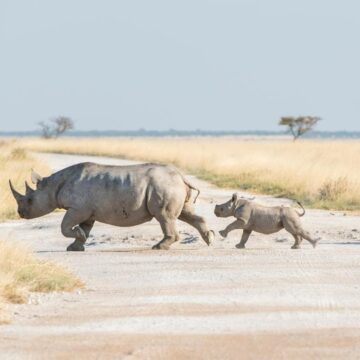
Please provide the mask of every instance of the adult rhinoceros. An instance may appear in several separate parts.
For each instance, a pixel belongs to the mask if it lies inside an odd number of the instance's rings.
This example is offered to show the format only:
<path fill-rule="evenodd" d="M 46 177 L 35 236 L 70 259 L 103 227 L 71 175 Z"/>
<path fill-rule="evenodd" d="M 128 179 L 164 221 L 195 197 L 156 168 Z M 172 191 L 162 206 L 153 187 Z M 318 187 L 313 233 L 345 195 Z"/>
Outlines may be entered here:
<path fill-rule="evenodd" d="M 26 194 L 22 195 L 14 189 L 13 184 L 9 181 L 11 190 L 18 204 L 18 213 L 22 218 L 31 219 L 45 215 L 58 208 L 67 209 L 61 225 L 62 235 L 76 240 L 67 247 L 67 251 L 84 251 L 84 244 L 93 226 L 95 221 L 124 227 L 137 225 L 149 221 L 155 217 L 160 223 L 164 236 L 158 244 L 154 245 L 152 249 L 166 249 L 179 238 L 176 228 L 176 220 L 179 219 L 193 226 L 198 230 L 205 242 L 209 245 L 214 236 L 214 232 L 208 230 L 205 220 L 200 216 L 195 214 L 190 203 L 191 189 L 198 190 L 185 180 L 181 173 L 172 166 L 156 164 L 146 164 L 126 166 L 109 166 L 86 162 L 73 165 L 44 178 L 32 171 L 32 181 L 36 186 L 36 190 L 31 189 L 26 182 Z"/>

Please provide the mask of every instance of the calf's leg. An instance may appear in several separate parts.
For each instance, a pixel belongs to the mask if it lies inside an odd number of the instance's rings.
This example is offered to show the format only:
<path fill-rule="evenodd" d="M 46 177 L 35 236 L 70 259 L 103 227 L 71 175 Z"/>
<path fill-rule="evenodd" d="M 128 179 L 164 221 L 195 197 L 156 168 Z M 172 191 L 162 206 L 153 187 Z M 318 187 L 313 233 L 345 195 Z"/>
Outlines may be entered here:
<path fill-rule="evenodd" d="M 250 230 L 245 230 L 244 228 L 242 236 L 240 243 L 239 242 L 236 246 L 236 248 L 241 249 L 245 248 L 245 245 L 248 240 L 250 235 L 252 231 Z"/>
<path fill-rule="evenodd" d="M 223 237 L 227 237 L 228 233 L 231 231 L 238 229 L 243 229 L 243 228 L 245 224 L 243 220 L 238 219 L 228 225 L 225 229 L 219 231 L 220 235 Z"/>
<path fill-rule="evenodd" d="M 293 235 L 295 239 L 295 243 L 292 248 L 296 249 L 300 248 L 300 244 L 303 238 L 310 242 L 314 248 L 316 247 L 317 243 L 320 239 L 313 239 L 310 234 L 309 232 L 305 231 L 302 227 L 302 225 L 299 218 L 297 217 L 291 218 L 293 217 L 284 217 L 282 220 L 283 225 L 285 229 L 286 230 Z"/>

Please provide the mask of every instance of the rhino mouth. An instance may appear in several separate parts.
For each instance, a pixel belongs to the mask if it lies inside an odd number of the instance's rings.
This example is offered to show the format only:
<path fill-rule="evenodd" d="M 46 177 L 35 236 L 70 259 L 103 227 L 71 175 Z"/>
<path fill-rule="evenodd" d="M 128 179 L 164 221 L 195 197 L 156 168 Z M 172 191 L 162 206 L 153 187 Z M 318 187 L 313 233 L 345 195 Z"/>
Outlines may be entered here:
<path fill-rule="evenodd" d="M 27 212 L 20 210 L 18 210 L 18 214 L 20 217 L 21 218 L 26 219 L 30 219 L 29 214 L 27 214 Z"/>
<path fill-rule="evenodd" d="M 217 205 L 216 206 L 214 210 L 214 214 L 218 217 L 223 217 L 223 209 Z"/>

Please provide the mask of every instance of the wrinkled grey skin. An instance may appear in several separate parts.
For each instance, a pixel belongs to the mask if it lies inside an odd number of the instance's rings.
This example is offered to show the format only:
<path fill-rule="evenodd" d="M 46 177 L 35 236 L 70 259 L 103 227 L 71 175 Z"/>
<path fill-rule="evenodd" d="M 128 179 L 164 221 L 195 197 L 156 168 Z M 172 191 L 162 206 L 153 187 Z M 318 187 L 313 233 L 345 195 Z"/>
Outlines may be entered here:
<path fill-rule="evenodd" d="M 127 166 L 109 166 L 92 163 L 80 163 L 61 170 L 48 177 L 44 178 L 33 172 L 32 181 L 37 185 L 34 191 L 26 183 L 26 195 L 21 195 L 15 190 L 10 181 L 10 186 L 18 205 L 18 212 L 21 218 L 30 219 L 42 216 L 49 213 L 58 208 L 67 210 L 61 224 L 62 234 L 66 237 L 75 238 L 74 242 L 68 246 L 67 251 L 83 251 L 85 242 L 89 235 L 95 221 L 123 227 L 138 225 L 148 221 L 155 217 L 160 223 L 164 236 L 162 240 L 152 248 L 157 249 L 168 249 L 170 245 L 180 238 L 176 228 L 176 220 L 179 219 L 191 225 L 197 229 L 208 246 L 214 237 L 214 232 L 208 230 L 205 220 L 194 213 L 192 206 L 189 202 L 192 189 L 198 190 L 187 182 L 179 171 L 171 166 L 152 164 L 146 164 Z"/>
<path fill-rule="evenodd" d="M 299 249 L 303 238 L 309 241 L 315 249 L 318 239 L 313 239 L 309 233 L 303 229 L 299 218 L 304 215 L 305 211 L 301 204 L 297 203 L 303 208 L 303 213 L 299 214 L 296 210 L 290 207 L 278 206 L 270 207 L 261 205 L 244 198 L 235 192 L 231 199 L 225 203 L 220 205 L 216 205 L 214 211 L 216 216 L 221 217 L 227 217 L 234 216 L 237 220 L 230 224 L 223 230 L 219 232 L 221 236 L 226 237 L 230 231 L 237 229 L 244 229 L 240 243 L 235 246 L 238 248 L 245 248 L 245 245 L 252 231 L 258 232 L 264 234 L 269 234 L 277 232 L 283 228 L 289 232 L 294 237 L 295 242 L 291 249 Z"/>

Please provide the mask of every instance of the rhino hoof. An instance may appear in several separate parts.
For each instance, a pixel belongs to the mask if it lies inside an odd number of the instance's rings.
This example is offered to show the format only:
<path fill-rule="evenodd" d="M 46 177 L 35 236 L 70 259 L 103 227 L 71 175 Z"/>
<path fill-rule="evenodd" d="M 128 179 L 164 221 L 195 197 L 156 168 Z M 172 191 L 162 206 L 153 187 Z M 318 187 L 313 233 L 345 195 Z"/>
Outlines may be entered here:
<path fill-rule="evenodd" d="M 313 248 L 316 248 L 318 241 L 322 239 L 320 238 L 317 239 L 312 242 Z"/>
<path fill-rule="evenodd" d="M 84 245 L 80 244 L 82 245 L 71 243 L 73 244 L 71 244 L 67 247 L 67 251 L 85 251 Z"/>
<path fill-rule="evenodd" d="M 220 230 L 219 233 L 223 238 L 226 238 L 227 236 L 227 232 L 226 234 L 225 230 Z"/>
<path fill-rule="evenodd" d="M 239 244 L 241 243 L 235 245 L 235 247 L 239 249 L 245 249 L 245 245 L 243 244 Z"/>
<path fill-rule="evenodd" d="M 212 245 L 213 242 L 215 237 L 215 232 L 212 230 L 210 230 L 207 235 L 207 239 L 204 241 L 206 242 L 208 246 Z"/>
<path fill-rule="evenodd" d="M 168 250 L 169 248 L 169 246 L 164 244 L 159 243 L 155 245 L 151 248 L 154 250 Z"/>

